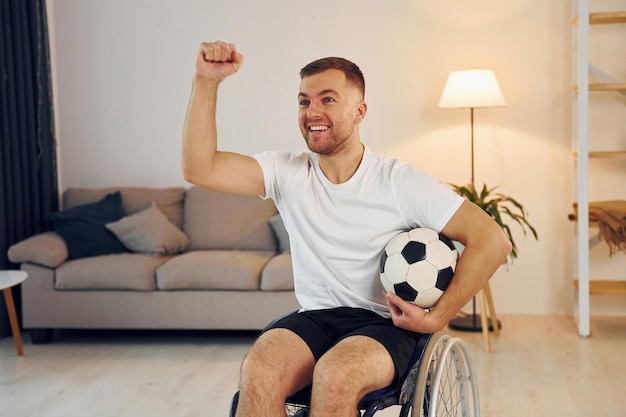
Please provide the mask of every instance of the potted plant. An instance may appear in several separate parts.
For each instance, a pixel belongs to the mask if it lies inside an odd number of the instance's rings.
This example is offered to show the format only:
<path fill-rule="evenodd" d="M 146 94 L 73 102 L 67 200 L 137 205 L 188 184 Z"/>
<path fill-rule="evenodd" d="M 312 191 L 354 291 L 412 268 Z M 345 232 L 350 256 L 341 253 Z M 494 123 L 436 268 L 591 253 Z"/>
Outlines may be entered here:
<path fill-rule="evenodd" d="M 537 241 L 538 237 L 536 230 L 528 221 L 528 213 L 520 203 L 511 197 L 493 191 L 499 187 L 488 188 L 484 182 L 480 193 L 476 188 L 473 182 L 466 185 L 461 186 L 450 184 L 454 191 L 480 207 L 493 218 L 502 228 L 513 246 L 510 255 L 511 264 L 513 259 L 518 257 L 518 248 L 512 234 L 511 227 L 504 220 L 509 220 L 518 224 L 522 230 L 525 236 L 530 232 Z"/>

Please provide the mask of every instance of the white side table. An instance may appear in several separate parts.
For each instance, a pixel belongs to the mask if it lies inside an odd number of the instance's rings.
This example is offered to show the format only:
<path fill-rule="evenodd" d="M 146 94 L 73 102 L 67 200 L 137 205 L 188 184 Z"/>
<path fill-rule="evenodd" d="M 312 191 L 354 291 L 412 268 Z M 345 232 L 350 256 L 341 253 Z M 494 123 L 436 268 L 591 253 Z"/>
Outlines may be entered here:
<path fill-rule="evenodd" d="M 17 270 L 2 270 L 0 273 L 0 287 L 3 291 L 6 304 L 9 316 L 12 332 L 17 353 L 18 356 L 23 356 L 23 350 L 16 312 L 11 289 L 12 287 L 21 283 L 26 279 L 28 275 L 25 271 Z"/>

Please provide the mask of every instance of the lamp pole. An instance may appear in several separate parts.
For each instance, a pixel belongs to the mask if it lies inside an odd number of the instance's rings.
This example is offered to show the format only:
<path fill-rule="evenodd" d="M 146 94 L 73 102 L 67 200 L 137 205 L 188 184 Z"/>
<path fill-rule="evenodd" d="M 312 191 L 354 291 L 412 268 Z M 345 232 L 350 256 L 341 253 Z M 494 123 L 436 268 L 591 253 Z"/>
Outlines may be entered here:
<path fill-rule="evenodd" d="M 464 331 L 480 332 L 483 330 L 476 309 L 476 295 L 472 299 L 472 312 L 471 316 L 454 318 L 449 324 L 452 329 Z M 471 145 L 471 186 L 475 188 L 474 149 L 474 107 L 470 107 Z M 494 329 L 490 324 L 488 328 L 490 331 Z"/>
<path fill-rule="evenodd" d="M 474 107 L 470 107 L 470 111 L 471 131 L 471 183 L 474 187 L 474 179 L 475 181 L 474 174 Z"/>

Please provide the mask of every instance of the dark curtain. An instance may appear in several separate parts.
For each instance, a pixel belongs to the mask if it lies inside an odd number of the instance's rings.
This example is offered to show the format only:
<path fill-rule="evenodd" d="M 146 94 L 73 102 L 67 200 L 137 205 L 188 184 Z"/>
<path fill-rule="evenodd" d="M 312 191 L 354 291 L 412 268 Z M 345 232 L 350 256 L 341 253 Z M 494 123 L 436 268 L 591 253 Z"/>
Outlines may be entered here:
<path fill-rule="evenodd" d="M 44 220 L 45 214 L 58 210 L 58 196 L 55 137 L 54 130 L 47 21 L 45 0 L 0 0 L 0 245 L 0 269 L 15 269 L 18 265 L 11 264 L 6 256 L 9 245 L 51 228 Z M 0 297 L 0 337 L 11 333 L 3 297 Z M 21 312 L 21 301 L 19 288 L 15 288 L 13 294 L 19 316 Z"/>

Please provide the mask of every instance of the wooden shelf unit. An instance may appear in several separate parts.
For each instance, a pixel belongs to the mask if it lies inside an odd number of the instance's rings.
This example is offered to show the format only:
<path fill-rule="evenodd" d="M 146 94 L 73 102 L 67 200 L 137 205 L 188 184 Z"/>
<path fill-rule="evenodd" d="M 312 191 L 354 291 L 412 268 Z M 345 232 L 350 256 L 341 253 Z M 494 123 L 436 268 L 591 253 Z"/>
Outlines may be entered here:
<path fill-rule="evenodd" d="M 626 296 L 626 275 L 615 280 L 602 280 L 590 279 L 590 248 L 599 242 L 599 238 L 589 238 L 589 228 L 595 226 L 589 219 L 589 159 L 626 158 L 626 149 L 606 150 L 589 150 L 589 92 L 595 92 L 599 94 L 615 92 L 626 95 L 626 83 L 621 80 L 615 80 L 608 74 L 589 63 L 589 25 L 626 24 L 626 11 L 589 13 L 589 0 L 574 0 L 577 17 L 574 19 L 575 35 L 574 68 L 575 66 L 574 107 L 575 111 L 573 144 L 575 200 L 577 205 L 577 215 L 568 217 L 576 222 L 576 257 L 574 267 L 574 283 L 576 299 L 577 326 L 580 336 L 590 336 L 590 296 Z M 592 74 L 599 82 L 590 82 L 590 67 L 593 67 Z M 588 87 L 579 89 L 579 85 Z"/>

